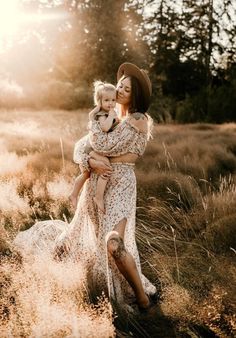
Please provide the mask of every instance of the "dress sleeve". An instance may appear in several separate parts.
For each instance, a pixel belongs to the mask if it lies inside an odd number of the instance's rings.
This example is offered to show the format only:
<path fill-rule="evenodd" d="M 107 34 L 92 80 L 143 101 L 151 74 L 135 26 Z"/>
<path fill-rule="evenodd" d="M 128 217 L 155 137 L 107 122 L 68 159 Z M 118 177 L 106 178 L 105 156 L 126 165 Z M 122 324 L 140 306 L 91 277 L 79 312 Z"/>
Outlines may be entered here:
<path fill-rule="evenodd" d="M 88 153 L 86 151 L 89 140 L 89 135 L 86 135 L 78 141 L 77 141 L 75 145 L 74 150 L 73 158 L 74 162 L 80 165 L 84 168 L 85 171 L 90 171 L 89 162 L 88 162 L 90 157 Z"/>
<path fill-rule="evenodd" d="M 108 133 L 102 131 L 100 125 L 97 121 L 93 121 L 90 125 L 89 133 L 89 137 L 92 148 L 96 151 L 106 156 L 118 156 L 124 154 L 128 152 L 132 144 L 138 143 L 142 140 L 147 140 L 147 134 L 141 132 L 136 128 L 130 124 L 128 120 L 127 121 L 122 122 L 112 131 Z"/>

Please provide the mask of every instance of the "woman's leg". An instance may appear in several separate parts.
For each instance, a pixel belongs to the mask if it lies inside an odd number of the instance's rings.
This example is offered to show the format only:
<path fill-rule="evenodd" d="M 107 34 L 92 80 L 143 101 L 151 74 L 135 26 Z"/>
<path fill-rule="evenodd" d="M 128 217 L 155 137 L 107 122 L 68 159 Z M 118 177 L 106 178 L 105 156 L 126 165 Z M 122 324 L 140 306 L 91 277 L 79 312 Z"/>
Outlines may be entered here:
<path fill-rule="evenodd" d="M 124 235 L 127 219 L 122 219 L 110 234 L 107 238 L 107 247 L 108 251 L 114 259 L 117 266 L 119 270 L 126 279 L 132 288 L 134 292 L 140 307 L 145 308 L 149 306 L 149 299 L 144 290 L 139 273 L 138 272 L 134 259 L 130 253 L 125 249 L 124 242 Z"/>

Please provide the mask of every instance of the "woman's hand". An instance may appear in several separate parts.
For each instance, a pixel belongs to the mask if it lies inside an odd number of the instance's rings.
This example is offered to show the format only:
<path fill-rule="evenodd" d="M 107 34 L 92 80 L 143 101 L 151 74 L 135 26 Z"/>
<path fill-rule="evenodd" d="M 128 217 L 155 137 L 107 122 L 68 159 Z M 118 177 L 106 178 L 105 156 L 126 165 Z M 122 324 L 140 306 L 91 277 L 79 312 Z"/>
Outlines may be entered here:
<path fill-rule="evenodd" d="M 89 159 L 89 164 L 93 171 L 94 170 L 98 175 L 102 175 L 104 177 L 109 178 L 112 173 L 112 169 L 111 165 L 105 163 L 99 160 L 96 160 L 92 158 Z"/>

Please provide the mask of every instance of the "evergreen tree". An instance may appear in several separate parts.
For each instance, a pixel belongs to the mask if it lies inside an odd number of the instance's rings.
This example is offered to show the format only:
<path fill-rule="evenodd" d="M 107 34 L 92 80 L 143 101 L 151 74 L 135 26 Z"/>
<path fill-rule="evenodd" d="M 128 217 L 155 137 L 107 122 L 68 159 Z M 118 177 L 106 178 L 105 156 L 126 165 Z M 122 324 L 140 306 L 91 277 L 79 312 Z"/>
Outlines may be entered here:
<path fill-rule="evenodd" d="M 69 15 L 67 20 L 67 24 L 64 28 L 57 43 L 55 51 L 59 68 L 66 68 L 66 73 L 71 74 L 72 80 L 82 79 L 91 82 L 92 79 L 99 78 L 105 80 L 114 82 L 116 70 L 121 63 L 125 61 L 136 62 L 145 59 L 145 44 L 142 39 L 140 28 L 142 20 L 142 13 L 138 12 L 139 5 L 126 0 L 117 1 L 109 0 L 105 2 L 101 0 L 75 1 L 69 0 L 66 9 Z"/>
<path fill-rule="evenodd" d="M 233 21 L 233 1 L 229 0 L 223 2 L 223 4 L 214 0 L 185 0 L 176 3 L 166 0 L 150 0 L 145 2 L 154 9 L 153 13 L 148 17 L 147 24 L 149 29 L 145 32 L 150 38 L 150 43 L 152 58 L 152 68 L 153 80 L 155 84 L 158 105 L 154 107 L 160 110 L 164 110 L 160 106 L 161 101 L 166 101 L 165 97 L 169 97 L 175 104 L 169 107 L 170 112 L 172 108 L 172 117 L 174 117 L 176 109 L 180 100 L 183 105 L 183 100 L 187 100 L 187 107 L 191 107 L 191 111 L 192 121 L 197 120 L 206 120 L 211 113 L 210 111 L 211 103 L 208 101 L 213 97 L 210 93 L 213 80 L 217 79 L 217 74 L 222 72 L 219 68 L 222 61 L 227 58 L 229 67 L 235 57 L 235 21 Z"/>

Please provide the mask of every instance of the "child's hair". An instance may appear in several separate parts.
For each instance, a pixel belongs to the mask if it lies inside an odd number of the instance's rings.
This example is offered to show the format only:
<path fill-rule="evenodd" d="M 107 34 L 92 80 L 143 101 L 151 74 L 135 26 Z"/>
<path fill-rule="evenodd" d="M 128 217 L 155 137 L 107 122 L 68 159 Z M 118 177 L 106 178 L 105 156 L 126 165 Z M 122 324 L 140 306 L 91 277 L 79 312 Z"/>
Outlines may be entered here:
<path fill-rule="evenodd" d="M 95 81 L 94 84 L 94 104 L 97 105 L 100 103 L 101 103 L 102 96 L 105 91 L 116 91 L 116 87 L 113 85 L 109 83 L 107 83 L 100 81 Z"/>

